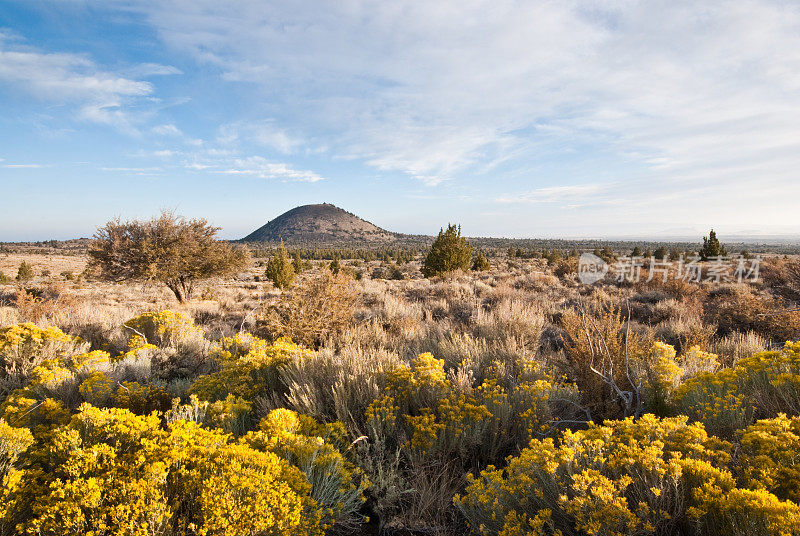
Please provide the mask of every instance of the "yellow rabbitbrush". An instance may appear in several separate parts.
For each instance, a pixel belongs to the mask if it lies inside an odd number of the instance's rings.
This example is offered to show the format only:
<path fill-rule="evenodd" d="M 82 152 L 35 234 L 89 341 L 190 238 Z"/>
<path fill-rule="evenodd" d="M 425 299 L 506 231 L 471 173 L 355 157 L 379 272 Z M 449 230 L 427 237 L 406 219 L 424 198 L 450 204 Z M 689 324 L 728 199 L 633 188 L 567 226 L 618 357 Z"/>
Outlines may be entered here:
<path fill-rule="evenodd" d="M 580 533 L 596 536 L 626 536 L 630 534 L 682 534 L 698 529 L 702 534 L 749 535 L 755 534 L 790 535 L 800 530 L 800 507 L 790 501 L 783 501 L 767 491 L 737 488 L 734 477 L 726 467 L 730 460 L 731 445 L 708 436 L 701 423 L 688 424 L 686 417 L 660 419 L 649 414 L 636 421 L 631 418 L 590 426 L 585 431 L 565 432 L 559 444 L 550 439 L 535 440 L 518 456 L 509 458 L 507 467 L 501 470 L 490 467 L 471 479 L 465 493 L 454 500 L 474 530 L 485 535 L 571 534 Z"/>

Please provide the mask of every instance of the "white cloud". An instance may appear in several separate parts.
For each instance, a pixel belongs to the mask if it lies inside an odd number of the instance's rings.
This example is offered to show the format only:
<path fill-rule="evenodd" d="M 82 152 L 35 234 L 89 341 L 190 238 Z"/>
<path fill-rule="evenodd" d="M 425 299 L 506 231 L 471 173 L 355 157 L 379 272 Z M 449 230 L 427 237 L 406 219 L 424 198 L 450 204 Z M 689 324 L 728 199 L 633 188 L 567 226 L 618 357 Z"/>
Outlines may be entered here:
<path fill-rule="evenodd" d="M 278 179 L 296 182 L 315 182 L 324 180 L 323 177 L 313 172 L 305 170 L 296 170 L 286 163 L 272 162 L 260 156 L 252 156 L 247 158 L 237 159 L 233 161 L 232 167 L 216 171 L 225 174 L 236 174 L 251 175 L 259 178 L 270 179 Z"/>
<path fill-rule="evenodd" d="M 33 169 L 49 167 L 49 165 L 39 164 L 4 164 L 1 166 L 5 168 L 18 169 L 22 169 L 29 168 Z"/>
<path fill-rule="evenodd" d="M 173 66 L 157 64 L 158 63 L 143 63 L 124 70 L 125 75 L 132 78 L 141 78 L 155 76 L 178 75 L 183 74 L 182 71 Z"/>
<path fill-rule="evenodd" d="M 254 143 L 261 146 L 270 148 L 283 154 L 292 154 L 303 145 L 302 141 L 293 137 L 285 130 L 277 126 L 274 121 L 267 120 L 258 122 L 246 121 L 240 121 L 223 125 L 219 129 L 217 141 L 224 145 L 231 144 L 243 141 Z"/>
<path fill-rule="evenodd" d="M 598 196 L 602 191 L 601 185 L 591 184 L 589 185 L 571 185 L 547 187 L 541 188 L 526 192 L 513 196 L 505 196 L 495 199 L 500 203 L 523 203 L 527 204 L 540 203 L 551 203 L 567 201 L 573 207 L 576 203 L 576 199 L 584 200 L 591 198 L 596 200 Z"/>
<path fill-rule="evenodd" d="M 54 102 L 75 104 L 77 117 L 84 120 L 113 126 L 126 131 L 135 132 L 135 124 L 148 115 L 140 111 L 137 118 L 127 110 L 127 105 L 153 93 L 153 87 L 149 82 L 132 79 L 101 68 L 85 56 L 65 53 L 46 53 L 27 47 L 0 47 L 0 82 L 26 91 L 41 99 Z"/>
<path fill-rule="evenodd" d="M 196 60 L 224 70 L 226 79 L 257 84 L 277 110 L 286 110 L 308 134 L 322 132 L 335 155 L 362 159 L 379 170 L 400 170 L 432 184 L 489 169 L 498 164 L 560 151 L 580 151 L 587 143 L 627 159 L 630 168 L 654 171 L 652 187 L 669 188 L 669 180 L 688 181 L 698 167 L 704 167 L 706 180 L 724 184 L 733 179 L 726 170 L 734 160 L 760 163 L 770 170 L 800 169 L 800 101 L 800 5 L 779 0 L 600 2 L 519 3 L 512 0 L 462 0 L 446 2 L 338 2 L 305 4 L 244 0 L 233 5 L 212 0 L 181 0 L 169 3 L 146 1 L 137 3 L 168 45 L 193 55 Z M 287 152 L 292 146 L 277 136 L 271 143 Z"/>
<path fill-rule="evenodd" d="M 156 134 L 164 136 L 182 136 L 183 134 L 181 130 L 173 124 L 162 124 L 154 127 L 150 130 Z"/>

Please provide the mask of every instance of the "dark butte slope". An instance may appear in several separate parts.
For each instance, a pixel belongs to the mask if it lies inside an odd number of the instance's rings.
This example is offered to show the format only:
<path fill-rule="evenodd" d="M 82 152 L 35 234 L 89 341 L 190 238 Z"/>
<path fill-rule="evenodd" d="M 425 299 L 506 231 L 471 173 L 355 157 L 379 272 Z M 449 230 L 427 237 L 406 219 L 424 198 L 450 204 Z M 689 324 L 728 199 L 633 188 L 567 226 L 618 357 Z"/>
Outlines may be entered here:
<path fill-rule="evenodd" d="M 301 206 L 291 209 L 272 220 L 242 239 L 246 242 L 277 242 L 282 239 L 288 243 L 358 241 L 375 242 L 386 242 L 394 239 L 395 235 L 342 209 L 326 203 Z"/>

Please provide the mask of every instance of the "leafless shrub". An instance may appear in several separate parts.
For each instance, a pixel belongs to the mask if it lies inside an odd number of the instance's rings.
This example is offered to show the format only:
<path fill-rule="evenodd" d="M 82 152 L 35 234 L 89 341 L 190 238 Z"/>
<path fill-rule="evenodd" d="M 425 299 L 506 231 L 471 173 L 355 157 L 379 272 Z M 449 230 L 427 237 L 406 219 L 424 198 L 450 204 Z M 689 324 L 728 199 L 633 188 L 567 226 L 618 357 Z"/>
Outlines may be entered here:
<path fill-rule="evenodd" d="M 335 274 L 324 268 L 319 276 L 308 280 L 290 293 L 283 295 L 279 301 L 264 312 L 258 324 L 259 330 L 274 339 L 284 336 L 291 338 L 294 342 L 310 347 L 318 347 L 333 336 L 339 333 L 352 321 L 357 298 L 357 294 L 351 277 L 343 272 Z"/>

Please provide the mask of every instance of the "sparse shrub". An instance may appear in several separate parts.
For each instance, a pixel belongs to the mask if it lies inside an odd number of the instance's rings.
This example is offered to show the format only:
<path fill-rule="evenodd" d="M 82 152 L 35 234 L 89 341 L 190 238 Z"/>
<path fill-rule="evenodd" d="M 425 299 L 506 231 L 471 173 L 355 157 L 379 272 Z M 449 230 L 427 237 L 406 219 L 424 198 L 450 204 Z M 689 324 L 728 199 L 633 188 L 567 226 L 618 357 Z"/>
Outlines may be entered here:
<path fill-rule="evenodd" d="M 292 262 L 292 266 L 294 270 L 295 274 L 299 274 L 305 271 L 307 267 L 306 263 L 304 263 L 300 256 L 299 252 L 295 252 Z"/>
<path fill-rule="evenodd" d="M 395 264 L 388 267 L 388 279 L 393 280 L 402 280 L 406 278 L 399 266 Z"/>
<path fill-rule="evenodd" d="M 765 350 L 768 345 L 765 338 L 751 331 L 745 333 L 733 332 L 716 341 L 711 344 L 711 351 L 719 356 L 721 362 L 727 366 L 734 366 L 743 358 Z"/>
<path fill-rule="evenodd" d="M 41 328 L 31 323 L 24 323 L 0 329 L 0 397 L 0 401 L 13 390 L 24 386 L 34 369 L 48 360 L 54 360 L 66 356 L 78 354 L 87 349 L 85 343 L 64 333 L 56 327 Z"/>
<path fill-rule="evenodd" d="M 135 349 L 150 345 L 161 348 L 176 347 L 186 344 L 196 344 L 205 340 L 203 329 L 195 325 L 193 319 L 185 313 L 165 310 L 144 313 L 125 322 L 123 326 L 129 330 L 130 334 L 128 341 L 128 348 Z"/>
<path fill-rule="evenodd" d="M 522 347 L 534 351 L 538 350 L 540 338 L 545 326 L 545 318 L 540 308 L 520 300 L 509 300 L 502 301 L 489 310 L 479 309 L 473 330 L 474 335 L 490 340 L 505 341 L 513 339 L 519 342 Z"/>
<path fill-rule="evenodd" d="M 29 321 L 36 322 L 55 322 L 68 316 L 71 311 L 75 310 L 80 303 L 79 299 L 72 295 L 65 294 L 62 288 L 50 285 L 42 289 L 26 289 L 21 287 L 17 289 L 14 299 L 14 304 L 24 318 Z"/>
<path fill-rule="evenodd" d="M 800 338 L 800 312 L 787 307 L 782 303 L 764 295 L 759 295 L 751 285 L 739 284 L 722 286 L 711 291 L 705 304 L 705 321 L 718 325 L 718 333 L 723 336 L 733 332 L 754 332 L 773 341 L 795 340 Z"/>
<path fill-rule="evenodd" d="M 334 274 L 338 274 L 340 272 L 341 268 L 339 258 L 338 256 L 335 256 L 328 266 L 328 270 L 332 273 Z"/>
<path fill-rule="evenodd" d="M 378 398 L 385 384 L 385 376 L 387 372 L 400 364 L 399 358 L 388 350 L 346 347 L 335 353 L 330 349 L 324 348 L 318 352 L 305 354 L 304 359 L 290 361 L 279 370 L 282 383 L 288 388 L 287 401 L 291 408 L 324 422 L 341 421 L 359 435 L 366 429 L 365 413 L 369 405 Z"/>
<path fill-rule="evenodd" d="M 9 278 L 1 271 L 0 272 L 0 284 L 6 284 L 9 282 Z"/>
<path fill-rule="evenodd" d="M 267 264 L 265 272 L 266 277 L 279 289 L 285 289 L 289 288 L 294 280 L 296 273 L 294 266 L 285 248 L 281 239 L 280 247 Z"/>
<path fill-rule="evenodd" d="M 202 291 L 200 295 L 200 300 L 207 301 L 216 301 L 217 297 L 214 291 L 211 287 L 205 287 Z"/>
<path fill-rule="evenodd" d="M 454 224 L 448 224 L 447 230 L 440 231 L 423 263 L 422 272 L 426 277 L 431 277 L 446 274 L 458 270 L 468 271 L 473 248 L 461 235 L 461 227 Z"/>
<path fill-rule="evenodd" d="M 641 414 L 644 410 L 644 399 L 642 391 L 644 376 L 643 364 L 651 348 L 649 339 L 629 329 L 629 324 L 623 319 L 621 310 L 606 300 L 598 299 L 589 310 L 569 310 L 560 319 L 567 336 L 564 342 L 569 373 L 579 387 L 584 405 L 589 409 L 596 420 Z"/>
<path fill-rule="evenodd" d="M 282 295 L 278 303 L 271 307 L 263 314 L 260 324 L 264 330 L 274 338 L 287 337 L 300 344 L 311 347 L 318 347 L 330 338 L 343 330 L 352 320 L 357 297 L 352 278 L 343 272 L 336 274 L 324 268 L 317 277 L 308 279 L 299 287 L 294 289 L 291 294 Z"/>
<path fill-rule="evenodd" d="M 716 331 L 716 326 L 705 324 L 698 316 L 683 316 L 666 320 L 657 325 L 654 331 L 655 338 L 674 347 L 678 353 L 682 353 L 695 346 L 702 348 L 707 348 Z"/>

